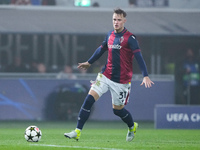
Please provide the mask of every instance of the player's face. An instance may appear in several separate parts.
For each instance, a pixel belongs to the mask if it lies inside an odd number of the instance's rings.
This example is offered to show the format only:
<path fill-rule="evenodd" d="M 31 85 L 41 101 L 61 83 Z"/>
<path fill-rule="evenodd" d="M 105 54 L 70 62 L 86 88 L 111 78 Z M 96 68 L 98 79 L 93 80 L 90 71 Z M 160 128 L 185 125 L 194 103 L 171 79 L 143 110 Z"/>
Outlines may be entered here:
<path fill-rule="evenodd" d="M 123 17 L 123 14 L 118 14 L 114 13 L 113 16 L 113 26 L 116 33 L 117 33 L 121 32 L 124 28 L 124 23 L 126 22 L 126 18 Z"/>

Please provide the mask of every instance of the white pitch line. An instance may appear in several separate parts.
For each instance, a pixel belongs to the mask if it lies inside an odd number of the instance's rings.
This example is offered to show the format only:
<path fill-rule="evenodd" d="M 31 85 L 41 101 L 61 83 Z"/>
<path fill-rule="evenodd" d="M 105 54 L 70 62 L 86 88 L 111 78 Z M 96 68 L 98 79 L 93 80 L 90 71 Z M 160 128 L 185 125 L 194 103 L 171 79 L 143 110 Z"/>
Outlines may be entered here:
<path fill-rule="evenodd" d="M 71 146 L 59 145 L 55 145 L 41 144 L 31 144 L 31 146 L 39 146 L 54 147 L 63 147 L 72 148 L 76 148 L 77 149 L 78 148 L 91 149 L 95 150 L 93 149 L 100 150 L 125 150 L 123 149 L 118 149 L 112 148 L 108 148 L 94 147 L 79 146 Z"/>

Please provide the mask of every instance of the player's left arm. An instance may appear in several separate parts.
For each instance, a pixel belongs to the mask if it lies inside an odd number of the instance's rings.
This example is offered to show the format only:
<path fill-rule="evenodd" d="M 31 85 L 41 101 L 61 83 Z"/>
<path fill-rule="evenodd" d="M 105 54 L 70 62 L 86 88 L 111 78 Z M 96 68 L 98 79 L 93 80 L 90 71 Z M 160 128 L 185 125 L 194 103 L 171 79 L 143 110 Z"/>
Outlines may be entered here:
<path fill-rule="evenodd" d="M 151 85 L 155 83 L 152 81 L 151 80 L 148 76 L 147 77 L 146 75 L 143 79 L 142 84 L 141 82 L 141 86 L 144 85 L 145 85 L 146 88 L 149 88 L 153 86 Z"/>
<path fill-rule="evenodd" d="M 141 52 L 137 52 L 134 54 L 137 61 L 142 72 L 143 76 L 144 77 L 142 83 L 141 82 L 141 86 L 144 85 L 145 85 L 146 88 L 149 88 L 153 86 L 151 85 L 155 83 L 152 81 L 151 80 L 148 75 L 147 68 L 144 60 L 142 56 Z"/>
<path fill-rule="evenodd" d="M 138 44 L 137 40 L 135 39 L 135 35 L 134 37 L 133 35 L 129 37 L 129 42 L 128 40 L 130 48 L 132 49 L 137 62 L 140 68 L 140 69 L 142 72 L 143 77 L 144 77 L 142 82 L 141 85 L 145 85 L 146 88 L 150 88 L 154 82 L 149 78 L 147 69 L 146 64 L 141 53 L 141 51 Z"/>

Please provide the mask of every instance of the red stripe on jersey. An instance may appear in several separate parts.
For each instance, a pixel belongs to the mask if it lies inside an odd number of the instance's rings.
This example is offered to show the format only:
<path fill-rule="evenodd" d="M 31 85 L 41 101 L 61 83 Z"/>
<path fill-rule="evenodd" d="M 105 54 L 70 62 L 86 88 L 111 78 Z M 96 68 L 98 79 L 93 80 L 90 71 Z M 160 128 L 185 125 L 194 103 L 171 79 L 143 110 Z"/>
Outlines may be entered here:
<path fill-rule="evenodd" d="M 127 43 L 129 38 L 132 34 L 129 32 L 125 32 L 123 36 L 124 40 L 122 41 L 120 45 L 122 46 L 122 49 L 120 49 L 120 83 L 127 83 L 131 81 L 132 76 L 133 72 L 132 61 L 134 56 L 132 50 L 129 48 Z"/>
<path fill-rule="evenodd" d="M 137 49 L 132 52 L 134 53 L 142 51 L 139 49 Z"/>

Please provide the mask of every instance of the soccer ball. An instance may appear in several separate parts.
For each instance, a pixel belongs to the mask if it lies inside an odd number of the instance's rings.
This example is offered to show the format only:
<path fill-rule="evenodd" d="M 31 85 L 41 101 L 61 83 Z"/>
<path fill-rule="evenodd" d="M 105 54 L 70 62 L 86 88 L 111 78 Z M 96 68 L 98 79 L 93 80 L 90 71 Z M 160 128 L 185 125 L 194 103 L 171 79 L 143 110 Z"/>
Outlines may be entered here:
<path fill-rule="evenodd" d="M 36 126 L 32 125 L 27 128 L 26 129 L 24 135 L 25 139 L 29 142 L 36 142 L 40 141 L 42 134 L 41 130 Z"/>

